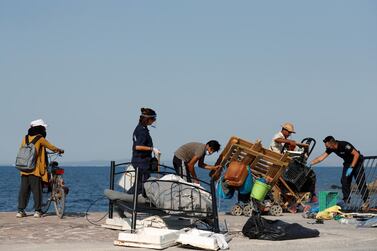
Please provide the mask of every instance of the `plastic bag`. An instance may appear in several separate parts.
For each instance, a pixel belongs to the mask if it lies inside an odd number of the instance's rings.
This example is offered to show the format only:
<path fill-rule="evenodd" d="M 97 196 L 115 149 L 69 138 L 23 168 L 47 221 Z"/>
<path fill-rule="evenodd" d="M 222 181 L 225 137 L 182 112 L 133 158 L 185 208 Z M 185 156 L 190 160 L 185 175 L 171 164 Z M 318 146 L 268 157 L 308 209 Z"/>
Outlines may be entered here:
<path fill-rule="evenodd" d="M 128 165 L 130 166 L 126 167 L 125 172 L 119 179 L 117 183 L 120 187 L 121 187 L 127 192 L 133 185 L 135 181 L 135 170 L 133 166 L 132 165 Z"/>
<path fill-rule="evenodd" d="M 304 238 L 310 238 L 319 236 L 319 230 L 306 228 L 296 223 L 291 224 L 284 222 L 280 220 L 271 220 L 265 219 L 259 215 L 252 215 L 243 227 L 242 232 L 243 234 L 251 239 L 274 240 L 286 240 Z"/>

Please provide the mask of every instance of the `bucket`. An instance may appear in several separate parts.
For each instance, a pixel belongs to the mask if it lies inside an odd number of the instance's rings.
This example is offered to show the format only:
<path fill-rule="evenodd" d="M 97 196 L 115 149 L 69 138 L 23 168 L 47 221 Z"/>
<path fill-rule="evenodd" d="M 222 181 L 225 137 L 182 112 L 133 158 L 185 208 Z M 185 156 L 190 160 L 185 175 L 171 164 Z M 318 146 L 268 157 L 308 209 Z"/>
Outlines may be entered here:
<path fill-rule="evenodd" d="M 266 195 L 269 190 L 270 190 L 271 186 L 258 180 L 256 180 L 253 186 L 251 193 L 251 197 L 259 201 L 262 201 Z"/>

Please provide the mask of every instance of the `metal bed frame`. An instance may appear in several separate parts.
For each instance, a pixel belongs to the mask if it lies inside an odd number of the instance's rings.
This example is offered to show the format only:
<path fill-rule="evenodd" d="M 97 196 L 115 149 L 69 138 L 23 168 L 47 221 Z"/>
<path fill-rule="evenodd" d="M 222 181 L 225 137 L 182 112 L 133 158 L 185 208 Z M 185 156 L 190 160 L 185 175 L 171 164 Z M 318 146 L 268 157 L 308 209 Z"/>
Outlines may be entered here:
<path fill-rule="evenodd" d="M 200 179 L 199 181 L 209 187 L 209 191 L 203 188 L 200 188 L 193 184 L 182 183 L 177 181 L 158 180 L 158 182 L 164 182 L 172 183 L 170 187 L 172 193 L 174 187 L 180 184 L 194 188 L 190 191 L 192 195 L 194 189 L 209 193 L 211 196 L 212 205 L 211 210 L 202 210 L 201 199 L 201 194 L 199 191 L 200 210 L 194 208 L 194 202 L 191 196 L 191 209 L 184 209 L 181 205 L 181 201 L 180 199 L 178 209 L 173 208 L 173 202 L 170 208 L 165 208 L 157 207 L 150 202 L 139 204 L 138 199 L 139 194 L 138 187 L 138 180 L 136 177 L 134 182 L 135 190 L 131 207 L 121 200 L 113 200 L 109 199 L 108 216 L 111 220 L 113 218 L 114 206 L 115 204 L 121 209 L 132 214 L 131 221 L 131 232 L 135 232 L 136 228 L 136 221 L 138 213 L 145 213 L 149 214 L 154 213 L 160 215 L 173 215 L 179 217 L 196 218 L 202 220 L 211 220 L 211 230 L 217 233 L 220 232 L 216 196 L 215 181 L 212 177 L 209 183 Z M 121 163 L 116 163 L 115 161 L 111 161 L 110 166 L 110 178 L 109 189 L 114 191 L 115 185 L 115 176 L 130 172 L 134 172 L 137 178 L 139 174 L 139 169 L 137 168 L 133 171 L 117 171 L 117 169 L 124 168 L 132 164 L 131 162 Z M 174 168 L 163 165 L 159 165 L 159 166 L 172 171 L 171 172 L 165 171 L 150 171 L 151 176 L 158 176 L 169 174 L 175 174 Z M 156 180 L 148 180 L 145 182 L 157 182 Z M 179 194 L 183 191 L 179 190 Z"/>

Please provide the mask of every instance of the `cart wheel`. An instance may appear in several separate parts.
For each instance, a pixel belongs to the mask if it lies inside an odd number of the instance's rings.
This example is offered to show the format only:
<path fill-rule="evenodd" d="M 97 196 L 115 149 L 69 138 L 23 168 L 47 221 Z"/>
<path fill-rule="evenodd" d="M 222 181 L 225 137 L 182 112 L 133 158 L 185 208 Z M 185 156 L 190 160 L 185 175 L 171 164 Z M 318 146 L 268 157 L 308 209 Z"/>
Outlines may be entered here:
<path fill-rule="evenodd" d="M 243 208 L 243 214 L 248 217 L 251 217 L 253 213 L 254 209 L 252 206 L 252 205 L 249 204 L 247 205 Z"/>
<path fill-rule="evenodd" d="M 238 216 L 242 215 L 243 211 L 243 208 L 239 205 L 235 205 L 232 207 L 231 214 L 234 216 Z"/>
<path fill-rule="evenodd" d="M 269 211 L 272 216 L 278 216 L 282 215 L 283 211 L 282 207 L 279 205 L 273 205 L 270 209 L 270 211 Z"/>

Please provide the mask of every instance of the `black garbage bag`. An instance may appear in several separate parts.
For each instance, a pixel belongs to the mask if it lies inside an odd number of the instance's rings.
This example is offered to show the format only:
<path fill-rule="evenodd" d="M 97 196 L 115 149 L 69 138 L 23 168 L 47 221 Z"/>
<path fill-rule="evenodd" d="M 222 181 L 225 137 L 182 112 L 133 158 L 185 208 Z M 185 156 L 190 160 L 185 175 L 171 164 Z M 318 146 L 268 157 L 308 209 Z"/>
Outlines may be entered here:
<path fill-rule="evenodd" d="M 305 238 L 319 237 L 319 230 L 306 228 L 296 223 L 291 224 L 280 220 L 271 220 L 265 219 L 259 215 L 252 215 L 248 220 L 244 226 L 242 230 L 243 234 L 251 239 L 272 240 L 287 240 Z"/>

